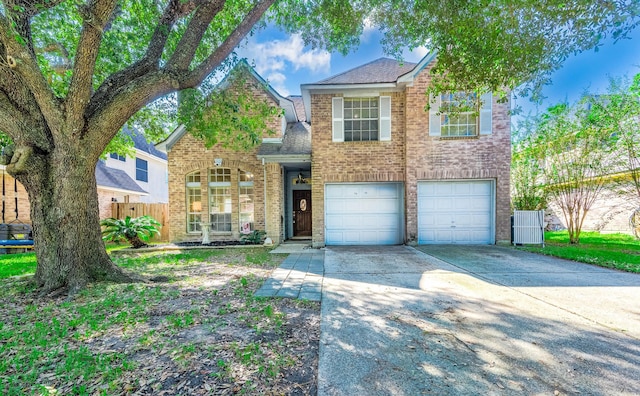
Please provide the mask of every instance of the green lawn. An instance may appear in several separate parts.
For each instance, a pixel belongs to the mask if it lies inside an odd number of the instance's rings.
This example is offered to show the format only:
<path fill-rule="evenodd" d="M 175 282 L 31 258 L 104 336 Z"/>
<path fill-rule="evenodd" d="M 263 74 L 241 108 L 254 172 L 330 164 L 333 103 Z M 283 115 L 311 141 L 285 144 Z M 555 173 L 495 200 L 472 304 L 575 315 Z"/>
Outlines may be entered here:
<path fill-rule="evenodd" d="M 12 276 L 29 275 L 34 274 L 36 269 L 36 257 L 34 252 L 29 252 L 27 253 L 18 253 L 0 254 L 0 279 L 4 279 Z M 106 247 L 107 252 L 122 249 L 127 247 L 127 245 L 113 245 L 111 244 Z"/>
<path fill-rule="evenodd" d="M 597 232 L 582 232 L 580 236 L 580 243 L 576 245 L 570 245 L 567 231 L 558 231 L 556 232 L 545 232 L 546 247 L 542 248 L 537 246 L 519 247 L 524 250 L 596 265 L 603 267 L 616 269 L 629 272 L 640 273 L 640 241 L 629 235 L 623 234 L 601 234 Z"/>

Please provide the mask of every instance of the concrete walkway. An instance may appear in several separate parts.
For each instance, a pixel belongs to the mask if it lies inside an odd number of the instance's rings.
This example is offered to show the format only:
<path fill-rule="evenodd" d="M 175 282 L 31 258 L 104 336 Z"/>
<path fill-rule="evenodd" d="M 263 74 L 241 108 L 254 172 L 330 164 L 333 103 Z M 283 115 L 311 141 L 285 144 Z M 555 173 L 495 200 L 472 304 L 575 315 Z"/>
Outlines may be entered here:
<path fill-rule="evenodd" d="M 316 249 L 309 249 L 302 252 L 292 253 L 281 263 L 280 267 L 276 269 L 272 272 L 271 276 L 254 295 L 258 297 L 281 297 L 305 299 L 312 301 L 320 301 L 321 297 L 324 269 L 324 252 Z"/>
<path fill-rule="evenodd" d="M 424 248 L 425 253 L 409 247 L 334 247 L 325 249 L 325 275 L 323 286 L 318 395 L 491 395 L 538 394 L 632 395 L 640 393 L 640 275 L 623 273 L 498 247 L 468 247 L 453 246 Z"/>

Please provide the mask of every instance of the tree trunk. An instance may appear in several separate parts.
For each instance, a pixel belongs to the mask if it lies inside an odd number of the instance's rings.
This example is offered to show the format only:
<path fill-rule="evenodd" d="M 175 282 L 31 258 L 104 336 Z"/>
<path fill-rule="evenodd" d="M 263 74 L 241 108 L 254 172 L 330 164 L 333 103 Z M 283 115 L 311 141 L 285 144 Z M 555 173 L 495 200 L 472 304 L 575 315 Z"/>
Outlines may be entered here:
<path fill-rule="evenodd" d="M 29 195 L 33 228 L 34 247 L 38 262 L 35 278 L 37 285 L 45 293 L 62 288 L 67 288 L 70 295 L 74 294 L 91 281 L 102 281 L 127 282 L 137 280 L 112 263 L 106 252 L 101 235 L 95 173 L 95 160 L 84 157 L 79 153 L 73 155 L 69 149 L 44 156 L 35 155 L 29 162 L 32 168 L 23 174 L 19 172 L 16 176 L 24 185 Z"/>

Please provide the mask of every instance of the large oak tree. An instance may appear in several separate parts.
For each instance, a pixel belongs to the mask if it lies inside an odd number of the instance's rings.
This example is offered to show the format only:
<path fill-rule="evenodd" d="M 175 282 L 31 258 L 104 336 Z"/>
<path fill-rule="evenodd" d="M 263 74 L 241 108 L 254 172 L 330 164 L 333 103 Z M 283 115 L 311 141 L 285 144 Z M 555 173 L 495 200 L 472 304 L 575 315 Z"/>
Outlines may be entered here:
<path fill-rule="evenodd" d="M 245 36 L 267 19 L 290 32 L 300 32 L 308 44 L 344 52 L 356 46 L 366 23 L 384 31 L 386 51 L 397 56 L 403 48 L 424 45 L 439 52 L 435 90 L 490 90 L 502 92 L 526 82 L 536 91 L 569 54 L 596 46 L 608 35 L 622 37 L 637 21 L 638 5 L 635 0 L 594 1 L 482 0 L 422 1 L 228 0 L 2 0 L 0 8 L 0 129 L 16 143 L 6 170 L 24 185 L 29 195 L 38 265 L 35 280 L 44 292 L 68 286 L 72 293 L 92 280 L 128 281 L 133 278 L 112 264 L 101 243 L 94 169 L 98 158 L 130 117 L 150 114 L 146 106 L 177 91 L 196 88 L 213 72 L 222 66 Z"/>

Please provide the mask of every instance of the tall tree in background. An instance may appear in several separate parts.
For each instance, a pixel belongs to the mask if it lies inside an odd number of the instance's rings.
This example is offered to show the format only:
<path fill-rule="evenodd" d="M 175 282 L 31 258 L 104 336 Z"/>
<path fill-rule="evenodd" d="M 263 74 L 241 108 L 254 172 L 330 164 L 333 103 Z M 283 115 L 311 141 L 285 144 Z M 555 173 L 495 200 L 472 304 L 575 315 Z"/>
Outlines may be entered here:
<path fill-rule="evenodd" d="M 130 117 L 154 119 L 154 113 L 146 106 L 177 91 L 196 88 L 213 72 L 221 68 L 243 38 L 264 20 L 264 15 L 288 31 L 301 33 L 308 44 L 344 52 L 356 46 L 366 23 L 383 29 L 387 52 L 398 55 L 402 48 L 426 45 L 439 51 L 433 90 L 504 91 L 529 81 L 534 93 L 569 54 L 597 46 L 608 35 L 620 37 L 637 24 L 640 5 L 634 0 L 596 2 L 589 0 L 539 2 L 532 0 L 445 2 L 439 1 L 369 1 L 281 0 L 255 0 L 2 0 L 0 7 L 0 129 L 16 143 L 6 170 L 24 185 L 30 197 L 36 254 L 38 259 L 35 281 L 44 292 L 67 286 L 72 293 L 93 280 L 129 281 L 133 278 L 111 263 L 101 243 L 94 167 L 100 155 Z"/>
<path fill-rule="evenodd" d="M 630 82 L 628 78 L 611 78 L 606 94 L 589 97 L 589 104 L 592 110 L 592 117 L 595 124 L 615 139 L 615 163 L 613 163 L 609 172 L 611 174 L 610 183 L 617 193 L 633 204 L 635 210 L 630 217 L 630 222 L 636 237 L 640 237 L 640 74 L 637 74 Z"/>
<path fill-rule="evenodd" d="M 609 180 L 609 174 L 615 161 L 615 138 L 608 129 L 602 128 L 597 121 L 597 116 L 589 105 L 591 97 L 587 96 L 574 105 L 562 104 L 551 107 L 542 115 L 538 117 L 534 131 L 521 142 L 522 151 L 519 153 L 525 164 L 537 164 L 536 172 L 540 175 L 535 188 L 543 187 L 545 195 L 548 201 L 556 204 L 562 212 L 569 235 L 570 243 L 575 244 L 579 243 L 580 235 L 586 215 L 603 193 Z"/>

